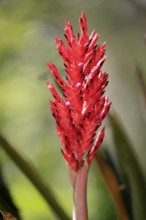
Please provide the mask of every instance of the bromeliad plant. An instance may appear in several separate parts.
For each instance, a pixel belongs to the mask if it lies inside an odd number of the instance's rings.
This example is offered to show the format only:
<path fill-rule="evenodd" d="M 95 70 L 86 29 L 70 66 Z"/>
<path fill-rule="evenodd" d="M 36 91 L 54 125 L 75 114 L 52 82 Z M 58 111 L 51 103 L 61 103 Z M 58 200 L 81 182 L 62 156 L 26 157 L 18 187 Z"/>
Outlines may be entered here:
<path fill-rule="evenodd" d="M 106 58 L 105 55 L 105 43 L 101 45 L 95 44 L 100 36 L 94 31 L 88 37 L 86 19 L 84 12 L 83 12 L 79 21 L 81 32 L 75 39 L 72 27 L 69 22 L 66 22 L 65 27 L 65 37 L 68 45 L 65 45 L 62 40 L 57 37 L 56 40 L 57 48 L 64 62 L 66 74 L 66 80 L 63 80 L 55 65 L 51 63 L 47 65 L 55 78 L 57 83 L 60 87 L 62 89 L 64 98 L 59 94 L 51 82 L 48 82 L 48 86 L 55 100 L 51 101 L 51 110 L 56 121 L 57 132 L 61 141 L 62 147 L 61 151 L 68 165 L 70 179 L 73 187 L 74 204 L 73 213 L 73 220 L 87 220 L 88 218 L 86 191 L 87 191 L 87 183 L 88 171 L 91 163 L 97 150 L 103 141 L 105 128 L 103 127 L 97 134 L 96 132 L 109 110 L 111 103 L 109 103 L 107 96 L 104 96 L 105 88 L 108 83 L 108 75 L 106 72 L 102 72 L 101 68 Z"/>

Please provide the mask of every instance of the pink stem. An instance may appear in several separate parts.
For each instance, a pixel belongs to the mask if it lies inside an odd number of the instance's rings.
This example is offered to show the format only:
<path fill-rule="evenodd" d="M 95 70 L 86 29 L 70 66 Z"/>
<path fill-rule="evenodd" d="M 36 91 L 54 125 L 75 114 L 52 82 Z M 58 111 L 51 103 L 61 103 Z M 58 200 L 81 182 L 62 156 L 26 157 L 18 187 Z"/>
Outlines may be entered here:
<path fill-rule="evenodd" d="M 70 169 L 72 168 L 69 168 L 69 173 L 71 181 L 73 188 L 73 198 L 74 202 L 73 213 L 73 220 L 88 220 L 88 216 L 87 201 L 87 186 L 88 170 L 88 166 L 86 162 L 85 162 L 83 166 L 81 167 L 77 173 L 73 173 L 75 172 Z"/>

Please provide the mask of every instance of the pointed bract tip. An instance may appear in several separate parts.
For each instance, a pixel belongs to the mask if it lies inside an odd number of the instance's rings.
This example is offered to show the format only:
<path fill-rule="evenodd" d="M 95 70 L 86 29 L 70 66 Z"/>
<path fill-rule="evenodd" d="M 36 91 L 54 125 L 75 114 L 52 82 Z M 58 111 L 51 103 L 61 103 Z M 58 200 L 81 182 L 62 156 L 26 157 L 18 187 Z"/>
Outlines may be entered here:
<path fill-rule="evenodd" d="M 104 126 L 101 131 L 101 133 L 104 137 L 105 131 L 105 126 Z"/>
<path fill-rule="evenodd" d="M 53 65 L 50 61 L 47 65 L 48 65 L 49 70 L 51 70 L 51 69 Z"/>
<path fill-rule="evenodd" d="M 86 20 L 85 12 L 83 11 L 82 10 L 81 18 L 85 20 Z"/>
<path fill-rule="evenodd" d="M 61 44 L 62 42 L 62 41 L 59 37 L 55 37 L 55 39 L 57 46 Z"/>
<path fill-rule="evenodd" d="M 65 22 L 66 27 L 67 26 L 71 23 L 67 20 Z"/>
<path fill-rule="evenodd" d="M 52 87 L 52 83 L 48 81 L 47 82 L 47 86 L 50 90 Z"/>
<path fill-rule="evenodd" d="M 105 102 L 108 102 L 108 96 L 106 94 L 105 98 Z"/>
<path fill-rule="evenodd" d="M 106 40 L 103 44 L 103 46 L 106 46 L 107 42 L 106 44 Z"/>

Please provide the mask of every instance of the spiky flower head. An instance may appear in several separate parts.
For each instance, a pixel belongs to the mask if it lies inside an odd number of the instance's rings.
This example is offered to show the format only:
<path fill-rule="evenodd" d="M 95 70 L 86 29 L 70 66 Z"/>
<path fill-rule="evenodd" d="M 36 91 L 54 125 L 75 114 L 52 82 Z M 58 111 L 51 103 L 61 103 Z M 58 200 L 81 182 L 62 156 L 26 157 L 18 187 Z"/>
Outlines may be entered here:
<path fill-rule="evenodd" d="M 102 72 L 101 68 L 106 58 L 105 55 L 105 43 L 101 45 L 95 44 L 100 36 L 94 31 L 88 37 L 86 19 L 84 12 L 83 12 L 79 20 L 81 34 L 78 34 L 77 39 L 74 35 L 72 25 L 67 21 L 65 25 L 64 35 L 68 44 L 64 44 L 62 40 L 56 37 L 57 48 L 64 62 L 66 74 L 66 80 L 63 80 L 55 65 L 51 63 L 47 65 L 55 78 L 57 83 L 63 92 L 63 98 L 59 95 L 52 83 L 48 82 L 48 86 L 54 98 L 51 102 L 51 110 L 56 121 L 56 127 L 62 146 L 62 154 L 69 165 L 76 173 L 86 160 L 89 166 L 104 137 L 104 127 L 96 135 L 96 132 L 110 108 L 111 103 L 108 102 L 108 97 L 104 96 L 105 88 L 108 83 L 108 75 L 106 72 Z"/>

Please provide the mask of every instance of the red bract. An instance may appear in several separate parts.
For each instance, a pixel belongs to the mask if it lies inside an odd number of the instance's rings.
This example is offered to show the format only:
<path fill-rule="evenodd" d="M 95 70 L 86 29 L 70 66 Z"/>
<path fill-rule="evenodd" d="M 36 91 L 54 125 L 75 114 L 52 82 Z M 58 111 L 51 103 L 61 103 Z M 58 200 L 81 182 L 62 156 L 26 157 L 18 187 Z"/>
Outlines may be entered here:
<path fill-rule="evenodd" d="M 57 132 L 62 144 L 62 154 L 69 165 L 76 173 L 87 159 L 88 164 L 90 164 L 96 152 L 103 140 L 104 136 L 104 128 L 96 135 L 97 130 L 109 110 L 111 103 L 108 102 L 108 96 L 103 96 L 107 83 L 108 85 L 108 74 L 100 70 L 106 58 L 105 55 L 105 43 L 101 45 L 96 44 L 99 36 L 94 30 L 89 37 L 87 31 L 87 27 L 85 15 L 83 12 L 79 21 L 81 31 L 81 35 L 78 34 L 77 39 L 75 38 L 72 27 L 69 22 L 66 22 L 65 27 L 65 37 L 67 42 L 66 46 L 61 39 L 57 38 L 56 39 L 57 48 L 64 62 L 66 73 L 66 80 L 63 80 L 60 74 L 54 64 L 50 63 L 48 65 L 49 68 L 63 92 L 64 98 L 60 96 L 52 84 L 48 81 L 48 86 L 55 100 L 51 102 L 51 110 L 56 121 Z"/>

